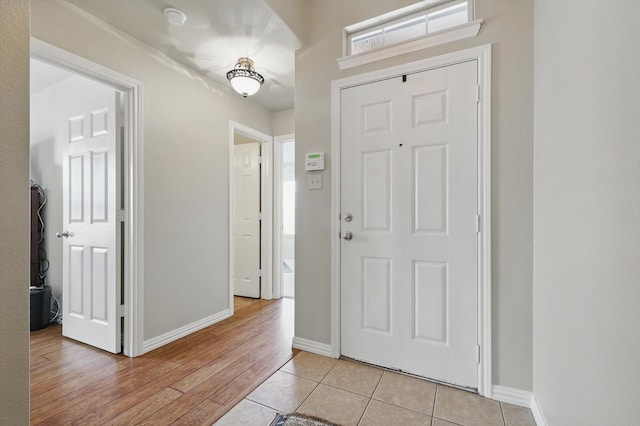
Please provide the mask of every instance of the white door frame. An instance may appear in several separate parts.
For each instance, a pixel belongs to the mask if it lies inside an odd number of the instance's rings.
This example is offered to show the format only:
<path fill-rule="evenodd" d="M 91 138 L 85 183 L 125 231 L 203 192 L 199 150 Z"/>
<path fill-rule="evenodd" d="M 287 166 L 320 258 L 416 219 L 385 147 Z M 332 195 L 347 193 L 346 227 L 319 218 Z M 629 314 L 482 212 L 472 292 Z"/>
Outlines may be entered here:
<path fill-rule="evenodd" d="M 125 206 L 126 210 L 118 214 L 125 222 L 125 233 L 122 245 L 125 254 L 123 267 L 125 272 L 124 281 L 124 339 L 123 351 L 126 356 L 134 357 L 143 354 L 143 270 L 143 170 L 142 83 L 132 78 L 32 37 L 31 42 L 31 57 L 36 59 L 98 81 L 125 93 L 125 103 L 124 120 L 125 126 L 124 151 Z"/>
<path fill-rule="evenodd" d="M 261 239 L 261 262 L 262 266 L 261 299 L 273 299 L 272 292 L 273 236 L 272 207 L 273 189 L 273 137 L 245 125 L 229 120 L 229 144 L 228 207 L 228 225 L 229 229 L 228 242 L 229 267 L 228 271 L 229 293 L 229 310 L 233 316 L 234 310 L 234 286 L 233 281 L 235 258 L 233 233 L 234 229 L 233 223 L 234 217 L 234 201 L 234 135 L 238 133 L 261 142 L 262 167 L 261 172 L 261 210 L 262 214 Z"/>
<path fill-rule="evenodd" d="M 341 178 L 340 174 L 341 120 L 341 91 L 350 87 L 366 84 L 410 73 L 414 73 L 473 60 L 478 60 L 478 211 L 480 215 L 480 228 L 478 242 L 478 342 L 480 349 L 478 376 L 478 391 L 480 395 L 491 398 L 492 393 L 491 322 L 491 45 L 488 44 L 419 61 L 332 81 L 332 149 L 331 154 L 333 159 L 332 174 L 332 215 L 331 230 L 333 238 L 331 250 L 332 254 L 331 309 L 331 346 L 332 356 L 337 358 L 341 355 L 340 340 L 341 325 L 340 312 L 340 296 L 341 292 L 340 271 L 340 198 Z"/>
<path fill-rule="evenodd" d="M 274 173 L 273 222 L 274 226 L 273 239 L 273 298 L 281 298 L 283 294 L 282 269 L 282 255 L 281 251 L 282 237 L 282 179 L 282 144 L 288 142 L 295 142 L 295 134 L 288 134 L 274 137 Z"/>

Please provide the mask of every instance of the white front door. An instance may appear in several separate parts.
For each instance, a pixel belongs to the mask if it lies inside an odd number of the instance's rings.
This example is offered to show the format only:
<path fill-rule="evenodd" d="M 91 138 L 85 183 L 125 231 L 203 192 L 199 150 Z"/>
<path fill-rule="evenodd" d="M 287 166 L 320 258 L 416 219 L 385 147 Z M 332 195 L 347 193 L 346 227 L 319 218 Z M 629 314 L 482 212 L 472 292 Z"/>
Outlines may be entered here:
<path fill-rule="evenodd" d="M 116 211 L 119 198 L 119 161 L 116 126 L 117 95 L 114 89 L 88 81 L 80 82 L 76 93 L 71 93 L 61 107 L 66 118 L 62 124 L 64 137 L 63 174 L 63 335 L 116 354 L 121 351 L 121 319 L 118 313 L 121 297 L 119 266 L 118 237 L 119 229 Z"/>
<path fill-rule="evenodd" d="M 466 387 L 477 388 L 477 216 L 478 212 L 477 143 L 477 60 L 426 71 L 390 79 L 345 89 L 341 93 L 341 267 L 341 351 L 345 356 Z"/>
<path fill-rule="evenodd" d="M 258 142 L 234 145 L 234 267 L 234 295 L 255 298 L 260 298 L 260 175 L 260 145 Z"/>

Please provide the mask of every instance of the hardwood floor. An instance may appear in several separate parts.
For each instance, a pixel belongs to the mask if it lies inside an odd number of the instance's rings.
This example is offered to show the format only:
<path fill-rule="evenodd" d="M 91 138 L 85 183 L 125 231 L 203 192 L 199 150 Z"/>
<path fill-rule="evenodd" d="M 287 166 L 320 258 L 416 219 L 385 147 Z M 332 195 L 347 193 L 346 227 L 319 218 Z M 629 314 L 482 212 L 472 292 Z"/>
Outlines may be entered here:
<path fill-rule="evenodd" d="M 236 298 L 235 316 L 137 358 L 110 354 L 61 336 L 61 325 L 53 326 L 31 333 L 31 425 L 166 425 L 211 425 L 298 352 L 290 348 L 293 335 L 293 301 L 288 299 L 271 301 Z"/>

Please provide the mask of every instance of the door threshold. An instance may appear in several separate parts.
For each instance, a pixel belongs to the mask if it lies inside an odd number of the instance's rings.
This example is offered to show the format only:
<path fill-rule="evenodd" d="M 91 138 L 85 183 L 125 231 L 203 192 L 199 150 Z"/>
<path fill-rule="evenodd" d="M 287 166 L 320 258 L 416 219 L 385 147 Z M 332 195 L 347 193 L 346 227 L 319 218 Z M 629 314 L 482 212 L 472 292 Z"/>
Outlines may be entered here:
<path fill-rule="evenodd" d="M 356 363 L 364 366 L 371 367 L 411 377 L 454 388 L 476 394 L 480 394 L 477 388 L 472 388 L 459 385 L 428 377 L 416 374 L 398 369 L 374 364 L 364 361 L 356 359 L 341 355 L 339 359 Z"/>

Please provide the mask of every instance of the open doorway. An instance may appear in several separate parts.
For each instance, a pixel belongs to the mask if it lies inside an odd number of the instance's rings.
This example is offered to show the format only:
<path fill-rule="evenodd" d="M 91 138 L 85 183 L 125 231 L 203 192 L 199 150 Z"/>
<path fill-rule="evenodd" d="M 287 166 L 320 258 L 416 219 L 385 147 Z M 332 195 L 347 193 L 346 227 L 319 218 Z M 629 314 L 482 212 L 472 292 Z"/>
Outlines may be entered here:
<path fill-rule="evenodd" d="M 268 299 L 273 299 L 272 278 L 273 247 L 272 220 L 273 176 L 272 157 L 273 146 L 272 137 L 242 124 L 230 122 L 230 196 L 229 215 L 230 221 L 229 258 L 231 309 L 234 305 L 234 296 Z"/>
<path fill-rule="evenodd" d="M 46 284 L 58 301 L 63 322 L 63 335 L 110 352 L 136 356 L 142 353 L 142 319 L 140 278 L 142 263 L 140 223 L 142 206 L 139 167 L 142 157 L 140 130 L 140 83 L 132 79 L 43 42 L 31 39 L 31 107 L 31 178 L 40 192 L 39 205 L 46 199 L 46 208 L 38 208 L 44 228 L 41 241 L 49 268 L 38 285 Z"/>
<path fill-rule="evenodd" d="M 40 264 L 42 283 L 52 291 L 55 309 L 52 315 L 55 321 L 62 320 L 62 335 L 113 353 L 122 352 L 121 338 L 123 325 L 119 309 L 123 302 L 121 265 L 123 226 L 117 214 L 124 209 L 124 194 L 122 194 L 123 147 L 123 93 L 108 85 L 32 58 L 31 63 L 31 146 L 30 170 L 32 186 L 38 188 L 40 195 L 38 217 L 41 233 L 37 250 Z M 34 295 L 48 295 L 48 291 Z M 32 299 L 35 289 L 31 288 Z"/>
<path fill-rule="evenodd" d="M 261 298 L 262 263 L 261 243 L 263 239 L 261 231 L 262 227 L 261 160 L 261 141 L 237 132 L 234 135 L 234 194 L 233 198 L 234 208 L 234 253 L 235 263 L 233 272 L 234 290 L 234 296 Z"/>
<path fill-rule="evenodd" d="M 293 134 L 274 138 L 274 157 L 275 161 L 274 176 L 274 297 L 295 298 L 295 204 L 296 196 L 295 173 L 295 139 Z"/>

